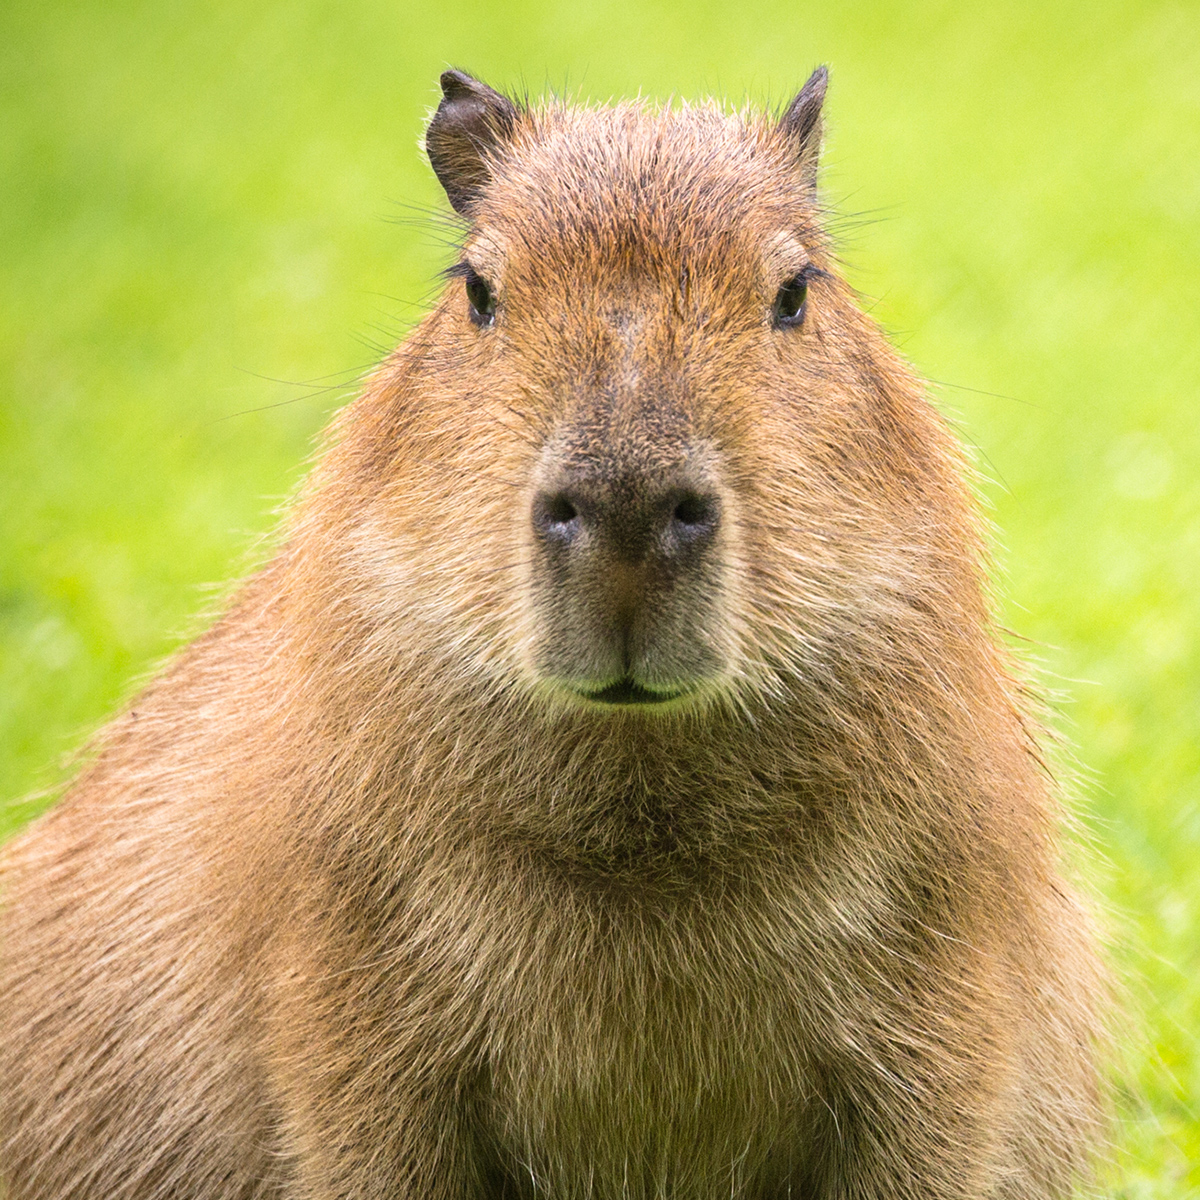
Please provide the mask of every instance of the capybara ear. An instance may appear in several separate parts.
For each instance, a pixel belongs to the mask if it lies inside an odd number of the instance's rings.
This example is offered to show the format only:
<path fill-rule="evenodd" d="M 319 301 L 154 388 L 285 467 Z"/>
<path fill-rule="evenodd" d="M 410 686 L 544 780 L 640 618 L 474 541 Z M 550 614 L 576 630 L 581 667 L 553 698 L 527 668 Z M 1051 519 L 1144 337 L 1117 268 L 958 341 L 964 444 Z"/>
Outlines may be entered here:
<path fill-rule="evenodd" d="M 426 131 L 425 146 L 434 170 L 454 209 L 464 216 L 470 217 L 479 192 L 490 179 L 490 158 L 511 133 L 519 115 L 518 107 L 505 96 L 460 71 L 448 70 L 439 77 L 443 98 Z"/>
<path fill-rule="evenodd" d="M 788 106 L 780 120 L 778 129 L 794 143 L 797 164 L 807 185 L 815 190 L 823 130 L 822 110 L 828 83 L 828 68 L 822 64 L 813 72 L 801 90 Z"/>

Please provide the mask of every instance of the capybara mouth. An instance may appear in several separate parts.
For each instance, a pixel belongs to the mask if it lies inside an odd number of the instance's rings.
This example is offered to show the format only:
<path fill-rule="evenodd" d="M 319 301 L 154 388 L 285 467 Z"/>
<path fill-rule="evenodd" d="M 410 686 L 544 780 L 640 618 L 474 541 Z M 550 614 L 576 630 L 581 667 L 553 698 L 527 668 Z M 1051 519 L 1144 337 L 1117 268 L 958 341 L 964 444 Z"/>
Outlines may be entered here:
<path fill-rule="evenodd" d="M 652 691 L 643 687 L 630 678 L 626 677 L 598 691 L 584 691 L 580 693 L 588 699 L 600 703 L 623 705 L 660 705 L 680 697 L 686 693 L 682 690 L 677 690 L 662 692 Z"/>

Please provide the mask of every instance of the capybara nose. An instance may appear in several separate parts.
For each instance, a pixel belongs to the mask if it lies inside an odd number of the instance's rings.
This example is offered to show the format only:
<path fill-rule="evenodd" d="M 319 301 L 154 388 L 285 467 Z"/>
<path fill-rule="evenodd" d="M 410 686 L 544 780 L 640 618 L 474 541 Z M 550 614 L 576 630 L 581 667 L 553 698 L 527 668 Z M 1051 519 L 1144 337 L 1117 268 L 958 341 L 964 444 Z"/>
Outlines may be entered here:
<path fill-rule="evenodd" d="M 653 559 L 665 566 L 684 565 L 699 554 L 715 537 L 721 521 L 721 504 L 716 491 L 697 479 L 676 478 L 664 483 L 635 475 L 623 475 L 611 481 L 578 473 L 565 473 L 551 486 L 540 490 L 533 499 L 532 522 L 536 535 L 552 555 L 572 557 L 600 552 L 611 554 L 629 563 Z"/>

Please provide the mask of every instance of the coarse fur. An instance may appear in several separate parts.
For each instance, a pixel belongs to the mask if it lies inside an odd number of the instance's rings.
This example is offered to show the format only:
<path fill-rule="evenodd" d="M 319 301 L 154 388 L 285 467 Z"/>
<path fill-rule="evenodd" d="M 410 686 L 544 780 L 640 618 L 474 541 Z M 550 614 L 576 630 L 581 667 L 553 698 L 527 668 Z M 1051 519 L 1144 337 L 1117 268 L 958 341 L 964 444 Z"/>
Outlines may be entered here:
<path fill-rule="evenodd" d="M 814 189 L 825 74 L 819 71 L 780 120 L 708 106 L 523 107 L 452 71 L 427 146 L 452 203 L 468 220 L 461 263 L 438 305 L 344 411 L 268 565 L 244 584 L 227 611 L 110 725 L 66 798 L 5 851 L 0 996 L 0 1155 L 10 1200 L 383 1200 L 922 1200 L 1063 1198 L 1084 1182 L 1101 1111 L 1095 1054 L 1102 990 L 1088 914 L 1059 869 L 1059 807 L 1022 686 L 990 623 L 980 529 L 957 446 L 915 379 L 839 279 Z M 790 279 L 804 304 L 798 315 L 778 306 Z"/>

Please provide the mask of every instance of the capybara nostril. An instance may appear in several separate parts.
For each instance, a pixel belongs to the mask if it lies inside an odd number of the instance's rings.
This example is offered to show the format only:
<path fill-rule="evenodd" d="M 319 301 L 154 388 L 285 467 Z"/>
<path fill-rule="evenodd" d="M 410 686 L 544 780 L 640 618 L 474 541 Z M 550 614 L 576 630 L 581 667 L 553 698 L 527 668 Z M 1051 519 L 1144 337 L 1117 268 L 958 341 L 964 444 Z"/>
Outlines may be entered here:
<path fill-rule="evenodd" d="M 694 546 L 712 539 L 719 528 L 721 515 L 720 501 L 716 494 L 687 489 L 673 497 L 674 502 L 667 525 L 667 532 L 679 548 Z"/>
<path fill-rule="evenodd" d="M 578 538 L 583 525 L 578 503 L 563 491 L 542 491 L 535 496 L 532 508 L 532 521 L 535 532 L 547 542 L 561 546 L 568 546 Z"/>

